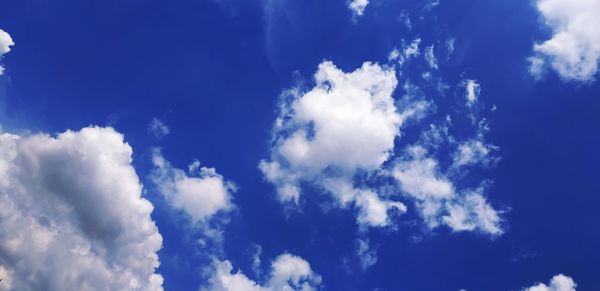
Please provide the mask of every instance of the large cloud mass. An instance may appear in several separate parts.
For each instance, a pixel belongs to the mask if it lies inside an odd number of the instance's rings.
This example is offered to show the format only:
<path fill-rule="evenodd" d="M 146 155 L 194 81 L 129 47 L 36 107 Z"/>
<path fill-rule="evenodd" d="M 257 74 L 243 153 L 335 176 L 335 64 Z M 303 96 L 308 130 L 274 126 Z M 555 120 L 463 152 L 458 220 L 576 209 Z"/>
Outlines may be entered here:
<path fill-rule="evenodd" d="M 269 280 L 263 286 L 250 279 L 245 275 L 239 271 L 234 273 L 231 262 L 227 261 L 217 262 L 215 273 L 210 281 L 210 288 L 207 290 L 216 291 L 291 291 L 298 290 L 307 291 L 318 290 L 321 284 L 321 277 L 313 272 L 308 262 L 299 257 L 287 253 L 279 256 L 272 262 Z"/>
<path fill-rule="evenodd" d="M 275 123 L 273 131 L 274 137 L 270 160 L 260 161 L 260 168 L 267 179 L 275 185 L 281 200 L 298 202 L 301 194 L 300 183 L 310 182 L 332 194 L 338 204 L 343 207 L 351 204 L 359 209 L 358 222 L 376 226 L 387 224 L 388 210 L 393 208 L 405 212 L 405 206 L 398 202 L 383 200 L 373 190 L 354 187 L 352 179 L 356 173 L 378 170 L 389 157 L 394 147 L 394 140 L 399 134 L 400 127 L 407 118 L 427 105 L 420 103 L 416 103 L 400 113 L 394 104 L 392 94 L 397 84 L 394 70 L 367 62 L 354 72 L 346 73 L 339 69 L 332 62 L 323 62 L 314 76 L 316 85 L 310 90 L 304 93 L 297 87 L 289 92 L 290 100 L 284 100 L 281 106 L 280 116 Z"/>
<path fill-rule="evenodd" d="M 55 137 L 44 134 L 26 135 L 22 136 L 5 133 L 0 134 L 0 227 L 0 273 L 2 279 L 1 290 L 162 290 L 162 277 L 154 272 L 159 264 L 157 253 L 162 244 L 162 238 L 150 216 L 153 209 L 152 204 L 142 197 L 142 186 L 132 165 L 132 149 L 123 139 L 122 135 L 111 128 L 88 127 L 78 131 L 67 131 Z"/>
<path fill-rule="evenodd" d="M 549 64 L 564 80 L 587 81 L 592 80 L 598 69 L 598 62 L 600 58 L 600 19 L 598 15 L 600 8 L 600 0 L 581 0 L 577 1 L 563 0 L 537 0 L 537 7 L 544 19 L 546 24 L 552 28 L 553 32 L 552 38 L 542 43 L 534 44 L 535 55 L 529 59 L 531 64 L 530 71 L 536 77 L 541 77 L 545 67 Z"/>

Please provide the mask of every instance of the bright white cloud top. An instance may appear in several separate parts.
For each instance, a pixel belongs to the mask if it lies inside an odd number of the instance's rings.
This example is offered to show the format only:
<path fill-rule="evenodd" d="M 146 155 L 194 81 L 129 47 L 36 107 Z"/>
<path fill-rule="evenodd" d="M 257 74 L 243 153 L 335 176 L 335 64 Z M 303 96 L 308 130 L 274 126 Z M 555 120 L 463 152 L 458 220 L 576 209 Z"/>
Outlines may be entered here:
<path fill-rule="evenodd" d="M 528 288 L 524 288 L 523 291 L 576 291 L 577 285 L 571 277 L 561 274 L 559 274 L 554 276 L 551 280 L 548 285 L 543 283 L 539 283 L 533 286 Z"/>
<path fill-rule="evenodd" d="M 206 290 L 217 291 L 278 291 L 282 290 L 291 291 L 297 290 L 307 291 L 318 290 L 321 285 L 321 277 L 312 270 L 309 263 L 300 257 L 285 253 L 279 256 L 272 262 L 270 275 L 268 281 L 262 285 L 250 279 L 240 271 L 234 272 L 231 262 L 227 261 L 218 262 L 216 266 L 216 270 L 210 281 L 210 287 Z"/>
<path fill-rule="evenodd" d="M 369 3 L 369 1 L 367 0 L 352 0 L 348 2 L 348 8 L 352 11 L 354 15 L 361 16 L 363 15 L 366 8 Z"/>
<path fill-rule="evenodd" d="M 534 55 L 529 58 L 531 75 L 540 79 L 546 68 L 550 67 L 556 71 L 563 80 L 570 81 L 589 81 L 593 80 L 598 70 L 598 63 L 600 59 L 600 19 L 597 14 L 600 9 L 600 0 L 582 0 L 578 1 L 560 0 L 537 0 L 537 7 L 545 22 L 553 31 L 552 37 L 548 40 L 534 45 Z"/>
<path fill-rule="evenodd" d="M 0 30 L 0 61 L 5 54 L 11 51 L 10 47 L 14 45 L 15 44 L 13 40 L 9 34 L 5 31 L 1 29 Z M 4 67 L 0 64 L 0 75 L 3 75 L 4 71 Z"/>
<path fill-rule="evenodd" d="M 224 180 L 223 176 L 219 175 L 214 168 L 199 167 L 199 162 L 196 161 L 189 166 L 188 173 L 180 169 L 173 167 L 170 162 L 163 157 L 159 149 L 154 149 L 152 159 L 155 167 L 151 176 L 152 181 L 156 184 L 159 191 L 163 195 L 170 206 L 185 213 L 194 223 L 200 222 L 211 217 L 220 211 L 226 211 L 232 208 L 231 193 L 236 189 L 233 184 Z"/>
<path fill-rule="evenodd" d="M 298 87 L 288 92 L 290 100 L 285 100 L 282 104 L 281 113 L 275 124 L 273 131 L 274 138 L 271 159 L 260 161 L 260 167 L 266 178 L 276 186 L 281 201 L 291 201 L 298 203 L 301 195 L 300 184 L 304 182 L 310 182 L 330 193 L 341 208 L 353 205 L 359 209 L 359 222 L 374 226 L 387 225 L 388 211 L 394 208 L 403 213 L 406 207 L 398 202 L 385 200 L 369 189 L 355 188 L 352 181 L 353 176 L 361 171 L 376 171 L 389 158 L 401 125 L 406 119 L 426 105 L 418 103 L 401 113 L 396 109 L 392 95 L 397 83 L 394 70 L 370 63 L 364 63 L 362 67 L 350 73 L 343 72 L 330 62 L 323 62 L 315 75 L 315 87 L 303 94 Z"/>
<path fill-rule="evenodd" d="M 0 272 L 2 279 L 1 290 L 162 290 L 162 277 L 154 272 L 159 264 L 157 252 L 162 247 L 162 238 L 150 216 L 154 206 L 142 196 L 142 186 L 132 165 L 132 149 L 124 140 L 123 136 L 111 128 L 88 127 L 78 131 L 67 131 L 54 137 L 45 134 L 17 135 L 6 133 L 0 134 L 0 227 Z"/>

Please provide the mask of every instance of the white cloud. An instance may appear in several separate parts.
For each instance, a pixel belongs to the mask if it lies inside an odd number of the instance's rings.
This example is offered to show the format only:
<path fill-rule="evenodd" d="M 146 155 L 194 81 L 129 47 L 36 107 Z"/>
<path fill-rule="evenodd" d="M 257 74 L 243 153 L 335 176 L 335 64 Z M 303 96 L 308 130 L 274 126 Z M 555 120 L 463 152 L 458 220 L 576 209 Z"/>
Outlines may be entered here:
<path fill-rule="evenodd" d="M 8 33 L 1 29 L 0 30 L 0 60 L 1 60 L 3 56 L 12 50 L 9 48 L 15 44 L 11 37 Z M 3 75 L 4 69 L 4 67 L 0 65 L 0 75 Z"/>
<path fill-rule="evenodd" d="M 264 286 L 250 279 L 240 271 L 234 273 L 231 262 L 227 261 L 217 262 L 215 273 L 210 280 L 210 287 L 206 290 L 219 291 L 288 291 L 299 290 L 306 291 L 317 290 L 321 285 L 321 277 L 313 272 L 308 262 L 297 256 L 285 253 L 279 256 L 272 262 L 270 276 Z"/>
<path fill-rule="evenodd" d="M 482 194 L 484 188 L 458 193 L 450 179 L 440 172 L 438 162 L 429 156 L 426 149 L 419 145 L 408 148 L 408 156 L 398 161 L 392 171 L 392 175 L 398 182 L 403 193 L 414 200 L 420 215 L 431 229 L 438 227 L 443 224 L 457 232 L 464 231 L 478 231 L 492 235 L 498 235 L 502 234 L 500 215 L 486 201 Z"/>
<path fill-rule="evenodd" d="M 255 251 L 252 258 L 252 268 L 255 274 L 259 275 L 260 273 L 260 268 L 262 263 L 261 258 L 262 252 L 262 248 L 260 245 L 256 244 L 254 244 L 253 247 Z"/>
<path fill-rule="evenodd" d="M 482 140 L 478 139 L 471 139 L 467 141 L 459 144 L 456 152 L 453 157 L 453 167 L 459 167 L 467 165 L 482 163 L 483 164 L 487 164 L 492 161 L 489 157 L 490 151 L 496 148 L 492 146 L 485 144 Z"/>
<path fill-rule="evenodd" d="M 153 118 L 149 124 L 148 127 L 148 131 L 158 139 L 160 139 L 164 137 L 170 133 L 170 128 L 166 125 L 160 120 L 156 118 Z"/>
<path fill-rule="evenodd" d="M 170 206 L 187 214 L 194 223 L 200 222 L 214 215 L 220 211 L 227 211 L 232 207 L 231 196 L 231 192 L 235 191 L 235 186 L 231 183 L 224 180 L 223 176 L 219 175 L 214 168 L 209 168 L 205 167 L 199 168 L 199 163 L 196 161 L 190 165 L 188 173 L 180 169 L 173 167 L 170 162 L 163 157 L 159 149 L 155 148 L 153 152 L 152 160 L 155 167 L 151 176 L 151 180 L 156 184 L 159 191 L 163 195 Z"/>
<path fill-rule="evenodd" d="M 142 197 L 142 186 L 132 164 L 132 148 L 123 140 L 123 136 L 111 128 L 88 127 L 78 131 L 67 131 L 55 137 L 44 134 L 26 135 L 0 134 L 0 231 L 0 274 L 3 279 L 0 288 L 16 290 L 129 290 L 133 289 L 162 290 L 162 277 L 154 272 L 159 264 L 157 253 L 162 244 L 162 238 L 150 216 L 153 209 L 152 203 Z"/>
<path fill-rule="evenodd" d="M 356 239 L 356 253 L 358 257 L 360 265 L 363 271 L 367 269 L 376 264 L 378 259 L 376 250 L 372 249 L 372 248 L 368 239 Z"/>
<path fill-rule="evenodd" d="M 577 286 L 577 285 L 571 277 L 562 274 L 558 274 L 553 277 L 548 285 L 543 283 L 539 283 L 531 287 L 522 289 L 524 291 L 575 291 Z"/>
<path fill-rule="evenodd" d="M 440 0 L 428 0 L 424 8 L 424 9 L 428 11 L 440 5 Z"/>
<path fill-rule="evenodd" d="M 348 2 L 348 8 L 352 11 L 354 15 L 361 16 L 364 14 L 364 11 L 369 3 L 369 1 L 367 0 L 352 0 Z"/>
<path fill-rule="evenodd" d="M 394 140 L 399 134 L 400 127 L 406 119 L 426 107 L 427 103 L 417 102 L 407 107 L 401 114 L 395 106 L 392 94 L 397 84 L 394 70 L 367 62 L 360 68 L 350 73 L 343 72 L 330 62 L 323 62 L 315 75 L 315 85 L 310 91 L 303 93 L 297 88 L 289 92 L 290 98 L 282 103 L 279 117 L 276 121 L 273 130 L 273 142 L 270 160 L 262 160 L 259 166 L 268 181 L 274 184 L 281 200 L 298 203 L 301 194 L 300 183 L 309 182 L 329 192 L 342 208 L 352 204 L 359 209 L 358 221 L 371 225 L 382 226 L 387 223 L 387 211 L 393 208 L 404 212 L 405 208 L 401 203 L 383 200 L 371 189 L 355 189 L 352 179 L 357 172 L 378 170 L 389 157 L 394 147 Z"/>
<path fill-rule="evenodd" d="M 432 45 L 427 47 L 426 47 L 424 56 L 426 61 L 431 69 L 438 69 L 438 65 L 437 60 L 434 53 L 434 46 Z"/>
<path fill-rule="evenodd" d="M 467 79 L 462 82 L 465 89 L 465 95 L 467 102 L 468 106 L 476 102 L 479 97 L 479 95 L 481 91 L 481 87 L 479 83 L 475 80 L 471 79 Z"/>
<path fill-rule="evenodd" d="M 403 65 L 407 61 L 420 55 L 420 51 L 419 47 L 421 42 L 421 38 L 416 38 L 407 45 L 403 39 L 402 50 L 395 49 L 389 54 L 388 59 L 390 62 L 395 60 L 398 64 Z"/>
<path fill-rule="evenodd" d="M 546 24 L 554 30 L 552 38 L 541 43 L 534 44 L 534 54 L 530 59 L 530 72 L 538 79 L 543 72 L 542 67 L 549 66 L 555 70 L 563 80 L 586 81 L 592 81 L 598 69 L 598 62 L 600 58 L 600 30 L 596 29 L 600 26 L 598 14 L 600 10 L 600 0 L 582 0 L 578 1 L 562 0 L 537 0 L 537 7 L 544 19 Z"/>
<path fill-rule="evenodd" d="M 501 235 L 503 231 L 500 226 L 501 220 L 497 211 L 489 205 L 481 193 L 483 189 L 479 189 L 462 195 L 451 201 L 446 204 L 447 214 L 442 217 L 445 224 L 449 226 L 452 230 L 457 232 L 464 231 L 473 231 L 477 230 L 492 235 Z"/>
<path fill-rule="evenodd" d="M 450 56 L 454 53 L 455 49 L 455 43 L 456 39 L 455 38 L 451 38 L 447 40 L 446 43 L 447 52 L 448 56 Z"/>

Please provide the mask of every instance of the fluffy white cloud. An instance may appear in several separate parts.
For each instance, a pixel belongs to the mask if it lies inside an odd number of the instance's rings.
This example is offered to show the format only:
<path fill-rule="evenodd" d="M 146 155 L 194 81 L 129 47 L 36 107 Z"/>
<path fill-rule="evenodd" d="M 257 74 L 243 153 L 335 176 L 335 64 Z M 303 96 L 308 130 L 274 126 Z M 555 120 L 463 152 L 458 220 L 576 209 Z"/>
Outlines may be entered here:
<path fill-rule="evenodd" d="M 171 207 L 184 212 L 195 223 L 200 222 L 214 215 L 220 211 L 227 211 L 232 207 L 231 196 L 231 192 L 235 191 L 235 186 L 231 183 L 224 180 L 223 176 L 219 175 L 214 168 L 199 167 L 199 162 L 192 163 L 189 167 L 188 173 L 180 169 L 173 167 L 162 155 L 159 149 L 155 148 L 153 152 L 152 160 L 155 167 L 151 176 L 152 180 Z"/>
<path fill-rule="evenodd" d="M 149 124 L 148 127 L 148 131 L 158 139 L 160 139 L 164 137 L 170 133 L 170 131 L 169 127 L 160 120 L 156 118 L 153 118 Z"/>
<path fill-rule="evenodd" d="M 6 32 L 4 30 L 0 29 L 0 61 L 4 55 L 9 52 L 10 52 L 11 48 L 9 48 L 15 44 L 12 39 L 10 35 Z M 4 69 L 4 67 L 0 65 L 0 75 L 3 75 Z"/>
<path fill-rule="evenodd" d="M 323 62 L 314 76 L 316 85 L 310 91 L 303 93 L 298 89 L 290 90 L 288 98 L 281 105 L 280 116 L 276 121 L 273 130 L 273 143 L 271 151 L 271 159 L 261 161 L 259 166 L 268 181 L 274 184 L 281 200 L 299 203 L 301 182 L 309 182 L 329 192 L 342 207 L 352 204 L 359 209 L 359 222 L 381 227 L 387 223 L 388 211 L 393 208 L 405 212 L 405 206 L 399 202 L 383 201 L 372 189 L 355 189 L 352 179 L 357 172 L 378 170 L 389 157 L 394 147 L 394 140 L 399 134 L 400 127 L 406 119 L 426 107 L 426 103 L 417 102 L 407 107 L 401 114 L 395 106 L 392 94 L 397 84 L 394 70 L 367 62 L 354 72 L 346 73 L 340 70 L 332 62 Z"/>
<path fill-rule="evenodd" d="M 575 291 L 577 286 L 577 285 L 571 277 L 562 274 L 558 274 L 553 277 L 548 285 L 543 283 L 539 283 L 531 287 L 522 289 L 524 291 Z"/>
<path fill-rule="evenodd" d="M 162 238 L 150 216 L 153 209 L 152 203 L 142 197 L 142 186 L 132 164 L 132 149 L 124 140 L 122 135 L 111 128 L 88 127 L 78 131 L 67 131 L 55 137 L 44 134 L 26 135 L 0 134 L 0 227 L 0 274 L 3 279 L 0 289 L 27 290 L 162 290 L 162 277 L 154 272 L 159 264 L 157 253 L 162 244 Z"/>
<path fill-rule="evenodd" d="M 534 44 L 534 54 L 530 59 L 530 72 L 537 78 L 541 77 L 544 67 L 549 66 L 555 70 L 564 80 L 585 81 L 592 81 L 598 69 L 598 62 L 600 58 L 600 29 L 600 19 L 597 14 L 600 9 L 600 0 L 582 0 L 578 1 L 562 0 L 537 0 L 537 7 L 548 26 L 552 28 L 553 34 L 552 38 L 542 43 Z"/>
<path fill-rule="evenodd" d="M 359 16 L 363 15 L 364 11 L 369 3 L 369 1 L 367 0 L 352 0 L 348 2 L 348 7 L 354 14 L 355 15 Z"/>
<path fill-rule="evenodd" d="M 279 256 L 272 262 L 270 276 L 266 283 L 262 285 L 250 279 L 240 271 L 234 273 L 231 262 L 227 261 L 223 261 L 216 264 L 216 270 L 210 281 L 210 287 L 206 290 L 219 291 L 288 291 L 299 290 L 306 291 L 317 290 L 321 284 L 321 277 L 313 272 L 308 262 L 297 256 L 285 253 Z"/>
<path fill-rule="evenodd" d="M 481 193 L 483 188 L 465 192 L 467 193 L 458 193 L 450 179 L 440 172 L 437 160 L 427 156 L 427 150 L 421 146 L 413 146 L 408 149 L 408 156 L 398 161 L 392 171 L 392 175 L 398 182 L 403 193 L 414 200 L 420 215 L 425 221 L 429 228 L 435 228 L 443 224 L 458 232 L 463 231 L 478 231 L 492 235 L 498 235 L 502 234 L 500 215 L 487 202 Z"/>

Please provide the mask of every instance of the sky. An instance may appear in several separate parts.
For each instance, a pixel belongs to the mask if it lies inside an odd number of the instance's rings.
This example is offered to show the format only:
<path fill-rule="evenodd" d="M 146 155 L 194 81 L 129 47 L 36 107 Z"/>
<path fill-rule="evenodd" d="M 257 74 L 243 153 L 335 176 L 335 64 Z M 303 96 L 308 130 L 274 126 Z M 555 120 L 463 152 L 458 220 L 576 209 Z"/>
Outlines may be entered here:
<path fill-rule="evenodd" d="M 65 1 L 21 0 L 0 3 L 0 290 L 212 290 L 221 291 L 346 290 L 508 290 L 545 291 L 600 290 L 599 172 L 600 156 L 600 29 L 600 0 L 497 0 L 493 1 L 441 0 L 177 0 Z"/>

